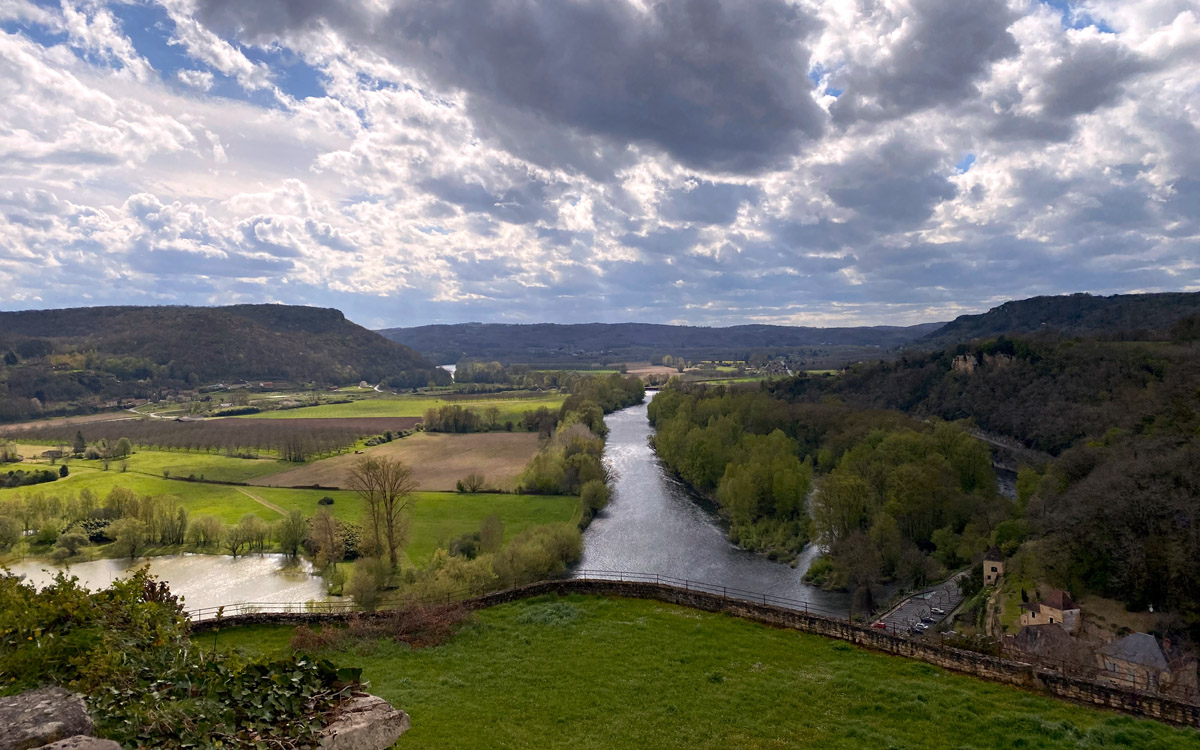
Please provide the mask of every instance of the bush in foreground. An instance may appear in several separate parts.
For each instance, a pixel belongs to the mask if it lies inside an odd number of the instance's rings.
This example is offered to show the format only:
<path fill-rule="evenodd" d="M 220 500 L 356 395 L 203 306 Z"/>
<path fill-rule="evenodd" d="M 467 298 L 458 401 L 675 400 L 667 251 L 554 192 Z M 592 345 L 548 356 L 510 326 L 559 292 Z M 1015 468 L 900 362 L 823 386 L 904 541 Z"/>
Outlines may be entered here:
<path fill-rule="evenodd" d="M 336 668 L 329 663 L 298 654 L 272 661 L 248 661 L 236 655 L 210 653 L 189 639 L 180 601 L 143 569 L 93 595 L 62 573 L 41 592 L 12 574 L 0 575 L 0 693 L 12 694 L 51 683 L 85 694 L 99 734 L 131 748 L 240 747 L 315 748 L 315 735 L 337 704 L 358 682 L 359 670 Z"/>

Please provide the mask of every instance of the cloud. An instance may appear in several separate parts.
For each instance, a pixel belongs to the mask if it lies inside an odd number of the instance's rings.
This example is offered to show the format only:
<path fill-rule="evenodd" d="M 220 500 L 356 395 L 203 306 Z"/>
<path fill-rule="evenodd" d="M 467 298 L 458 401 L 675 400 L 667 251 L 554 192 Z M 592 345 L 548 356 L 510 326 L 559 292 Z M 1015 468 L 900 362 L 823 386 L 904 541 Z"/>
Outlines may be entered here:
<path fill-rule="evenodd" d="M 0 307 L 142 302 L 211 304 L 264 300 L 341 306 L 351 318 L 377 326 L 452 320 L 638 320 L 728 324 L 751 321 L 808 324 L 902 323 L 944 318 L 1029 294 L 1200 288 L 1200 11 L 1184 0 L 1087 0 L 1065 13 L 1042 2 L 661 0 L 323 2 L 170 0 L 142 15 L 99 1 L 60 5 L 0 4 Z"/>

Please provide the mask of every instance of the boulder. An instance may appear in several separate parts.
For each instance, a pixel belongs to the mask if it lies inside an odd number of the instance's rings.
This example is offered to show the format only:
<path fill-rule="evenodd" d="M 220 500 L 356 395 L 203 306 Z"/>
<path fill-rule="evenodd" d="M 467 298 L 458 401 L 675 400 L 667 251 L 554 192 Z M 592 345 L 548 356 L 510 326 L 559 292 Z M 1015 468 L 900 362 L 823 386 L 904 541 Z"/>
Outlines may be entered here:
<path fill-rule="evenodd" d="M 410 717 L 404 712 L 394 708 L 385 700 L 374 695 L 360 694 L 353 697 L 343 705 L 335 719 L 319 733 L 319 747 L 323 750 L 385 750 L 393 745 L 400 736 L 411 727 Z"/>
<path fill-rule="evenodd" d="M 93 728 L 93 722 L 87 711 L 83 697 L 58 687 L 50 687 L 30 691 L 14 696 L 0 698 L 0 750 L 28 750 L 71 737 L 90 734 Z"/>
<path fill-rule="evenodd" d="M 121 745 L 114 741 L 106 739 L 101 739 L 85 735 L 78 735 L 43 746 L 37 750 L 122 750 Z"/>

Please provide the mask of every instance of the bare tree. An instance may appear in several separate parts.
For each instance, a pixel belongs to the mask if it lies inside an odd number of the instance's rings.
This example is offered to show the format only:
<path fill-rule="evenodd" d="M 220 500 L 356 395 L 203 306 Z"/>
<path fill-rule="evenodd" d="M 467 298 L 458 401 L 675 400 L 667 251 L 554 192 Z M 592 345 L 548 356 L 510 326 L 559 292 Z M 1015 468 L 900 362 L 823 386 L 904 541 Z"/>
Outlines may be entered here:
<path fill-rule="evenodd" d="M 336 563 L 341 561 L 344 555 L 344 545 L 339 522 L 330 513 L 327 509 L 320 508 L 311 522 L 310 538 L 318 550 L 318 560 L 321 568 L 333 564 L 336 568 Z"/>
<path fill-rule="evenodd" d="M 416 482 L 413 477 L 411 468 L 398 459 L 363 456 L 351 467 L 349 485 L 366 502 L 369 512 L 374 553 L 382 557 L 385 549 L 393 571 L 398 567 L 397 555 L 398 550 L 405 540 L 407 529 L 407 512 L 415 502 Z"/>

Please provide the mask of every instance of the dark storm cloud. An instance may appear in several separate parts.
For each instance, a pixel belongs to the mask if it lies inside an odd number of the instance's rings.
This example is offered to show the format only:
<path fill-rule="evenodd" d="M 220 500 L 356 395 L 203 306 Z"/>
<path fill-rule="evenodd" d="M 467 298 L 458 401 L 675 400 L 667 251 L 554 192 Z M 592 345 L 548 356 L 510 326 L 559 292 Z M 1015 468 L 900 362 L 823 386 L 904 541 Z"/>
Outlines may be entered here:
<path fill-rule="evenodd" d="M 774 163 L 821 133 L 825 115 L 811 97 L 808 48 L 802 44 L 818 23 L 785 0 L 665 0 L 651 4 L 645 14 L 627 3 L 596 0 L 544 3 L 526 0 L 484 2 L 471 0 L 401 0 L 381 18 L 371 18 L 347 3 L 289 2 L 244 3 L 239 0 L 201 0 L 199 15 L 206 23 L 256 39 L 325 22 L 355 40 L 390 52 L 397 62 L 417 66 L 434 80 L 470 92 L 472 110 L 478 120 L 505 122 L 517 113 L 537 115 L 545 129 L 565 127 L 620 143 L 650 144 L 693 167 L 732 171 L 756 171 Z M 539 143 L 536 133 L 525 133 L 531 146 Z"/>
<path fill-rule="evenodd" d="M 1071 46 L 1061 61 L 1047 72 L 1041 84 L 1046 88 L 1042 97 L 1044 113 L 1053 118 L 1068 118 L 1092 112 L 1115 101 L 1121 93 L 1127 80 L 1136 75 L 1150 69 L 1150 63 L 1118 44 L 1093 40 Z"/>
<path fill-rule="evenodd" d="M 689 189 L 673 189 L 660 205 L 660 213 L 666 220 L 692 223 L 729 225 L 735 220 L 741 203 L 745 201 L 754 202 L 757 198 L 760 191 L 754 186 L 711 182 L 704 181 Z"/>
<path fill-rule="evenodd" d="M 957 188 L 947 178 L 941 163 L 943 156 L 901 138 L 886 143 L 874 153 L 861 150 L 848 161 L 826 167 L 824 183 L 831 199 L 840 206 L 854 210 L 861 220 L 880 230 L 898 230 L 914 227 L 929 218 L 938 203 L 954 197 Z"/>
<path fill-rule="evenodd" d="M 833 76 L 833 84 L 845 90 L 830 109 L 834 122 L 846 124 L 859 120 L 886 120 L 938 105 L 958 103 L 976 93 L 976 83 L 994 61 L 1015 55 L 1019 49 L 1015 39 L 1007 30 L 1016 17 L 1003 0 L 979 0 L 972 2 L 957 0 L 928 0 L 914 4 L 913 13 L 894 22 L 903 29 L 889 49 L 869 65 L 858 66 L 851 64 Z"/>

